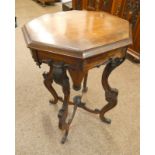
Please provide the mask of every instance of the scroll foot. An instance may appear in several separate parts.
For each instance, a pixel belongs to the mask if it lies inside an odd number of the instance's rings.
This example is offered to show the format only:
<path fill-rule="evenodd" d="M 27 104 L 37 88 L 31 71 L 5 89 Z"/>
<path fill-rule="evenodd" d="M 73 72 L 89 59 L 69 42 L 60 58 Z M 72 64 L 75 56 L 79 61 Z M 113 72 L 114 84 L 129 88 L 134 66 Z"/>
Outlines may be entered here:
<path fill-rule="evenodd" d="M 66 131 L 65 132 L 65 133 L 63 137 L 62 136 L 61 144 L 64 144 L 66 142 L 68 134 L 68 130 Z"/>
<path fill-rule="evenodd" d="M 101 117 L 101 119 L 104 123 L 111 124 L 111 119 L 105 117 Z"/>
<path fill-rule="evenodd" d="M 58 100 L 59 99 L 52 99 L 48 101 L 50 102 L 48 103 L 53 104 L 57 104 Z"/>

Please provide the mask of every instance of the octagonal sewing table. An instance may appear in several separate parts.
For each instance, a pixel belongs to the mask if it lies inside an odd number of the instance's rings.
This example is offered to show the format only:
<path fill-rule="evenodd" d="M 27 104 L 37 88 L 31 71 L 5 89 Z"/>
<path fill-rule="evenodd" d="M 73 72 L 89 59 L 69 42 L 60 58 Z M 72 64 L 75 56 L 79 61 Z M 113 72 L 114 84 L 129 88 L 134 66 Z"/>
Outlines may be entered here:
<path fill-rule="evenodd" d="M 32 54 L 33 59 L 39 66 L 43 63 L 49 64 L 49 72 L 43 74 L 45 86 L 53 96 L 53 100 L 50 100 L 50 103 L 55 104 L 59 101 L 63 103 L 61 108 L 58 114 L 59 122 L 59 128 L 66 131 L 65 132 L 61 142 L 64 143 L 66 140 L 69 131 L 69 127 L 72 121 L 76 111 L 77 107 L 83 108 L 83 109 L 95 114 L 99 114 L 101 120 L 106 123 L 111 123 L 111 120 L 105 117 L 105 113 L 113 108 L 117 103 L 118 90 L 111 87 L 108 82 L 108 78 L 111 72 L 125 60 L 127 48 L 132 42 L 131 29 L 128 21 L 104 12 L 84 11 L 70 11 L 66 12 L 62 12 L 47 14 L 41 16 L 29 22 L 22 27 L 22 29 L 27 46 L 30 50 Z M 79 95 L 75 96 L 71 102 L 70 97 L 70 84 L 68 76 L 66 72 L 68 71 L 72 80 L 73 84 L 73 89 L 77 91 L 81 89 L 81 85 L 83 82 L 83 92 L 87 92 L 87 81 L 88 71 L 103 64 L 107 65 L 106 66 L 103 72 L 101 80 L 102 85 L 105 91 L 105 98 L 108 103 L 101 109 L 96 109 L 94 110 L 87 107 L 86 104 L 81 101 L 81 96 Z M 62 86 L 62 90 L 64 94 L 63 98 L 59 96 L 55 90 L 52 85 L 53 81 Z M 74 105 L 72 116 L 67 122 L 68 111 L 68 105 Z"/>

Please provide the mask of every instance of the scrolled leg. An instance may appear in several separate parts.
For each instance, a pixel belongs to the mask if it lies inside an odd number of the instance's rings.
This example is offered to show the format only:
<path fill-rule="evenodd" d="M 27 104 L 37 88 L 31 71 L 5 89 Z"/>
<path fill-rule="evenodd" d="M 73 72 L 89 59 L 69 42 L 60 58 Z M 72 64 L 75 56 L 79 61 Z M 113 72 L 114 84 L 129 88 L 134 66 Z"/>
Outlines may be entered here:
<path fill-rule="evenodd" d="M 69 127 L 72 122 L 76 112 L 77 108 L 77 106 L 75 102 L 74 101 L 74 106 L 71 118 L 68 120 L 68 125 L 65 131 L 65 133 L 61 141 L 62 144 L 64 144 L 67 138 L 69 131 Z"/>
<path fill-rule="evenodd" d="M 69 126 L 70 124 L 65 120 L 67 120 L 68 112 L 68 107 L 70 95 L 70 86 L 69 79 L 66 72 L 66 68 L 65 64 L 59 62 L 55 62 L 54 64 L 53 62 L 53 80 L 62 87 L 62 89 L 64 96 L 62 108 L 60 109 L 58 115 L 59 123 L 58 125 L 61 130 L 65 130 L 65 133 L 62 139 L 61 143 L 64 144 L 67 138 L 69 130 Z"/>
<path fill-rule="evenodd" d="M 101 109 L 100 114 L 100 119 L 104 122 L 110 124 L 111 122 L 112 121 L 104 116 L 106 112 L 107 112 L 113 108 L 117 105 L 117 102 L 118 90 L 114 88 L 111 88 L 108 82 L 108 78 L 111 72 L 124 61 L 125 58 L 116 58 L 114 59 L 110 59 L 108 63 L 103 72 L 102 79 L 102 85 L 105 91 L 105 97 L 108 103 L 109 104 L 107 104 Z"/>
<path fill-rule="evenodd" d="M 68 113 L 68 106 L 70 94 L 70 86 L 68 77 L 67 76 L 63 79 L 61 80 L 63 80 L 62 85 L 62 87 L 64 95 L 64 99 L 62 107 L 59 112 L 58 116 L 59 120 L 59 128 L 63 130 L 67 129 L 68 128 L 68 124 L 66 122 L 67 117 Z"/>
<path fill-rule="evenodd" d="M 55 90 L 52 85 L 53 81 L 53 68 L 51 64 L 50 66 L 50 71 L 47 73 L 43 73 L 44 80 L 44 84 L 45 86 L 53 96 L 55 98 L 52 100 L 50 100 L 50 103 L 55 104 L 58 102 L 58 96 Z"/>

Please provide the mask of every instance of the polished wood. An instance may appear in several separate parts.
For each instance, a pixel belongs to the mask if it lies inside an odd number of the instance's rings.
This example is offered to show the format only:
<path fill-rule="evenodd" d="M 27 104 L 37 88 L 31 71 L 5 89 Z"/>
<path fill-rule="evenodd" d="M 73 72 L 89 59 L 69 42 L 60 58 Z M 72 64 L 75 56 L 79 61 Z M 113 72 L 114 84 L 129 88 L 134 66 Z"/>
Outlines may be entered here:
<path fill-rule="evenodd" d="M 118 90 L 111 88 L 108 82 L 108 78 L 111 72 L 125 60 L 127 51 L 127 47 L 132 43 L 132 38 L 131 29 L 128 21 L 109 14 L 104 12 L 82 11 L 71 11 L 67 12 L 61 12 L 53 14 L 47 14 L 37 18 L 24 25 L 22 29 L 27 46 L 31 50 L 32 57 L 38 66 L 40 67 L 42 63 L 48 64 L 49 68 L 50 68 L 49 72 L 43 74 L 44 80 L 44 84 L 53 97 L 54 99 L 49 102 L 55 105 L 59 100 L 63 103 L 58 115 L 59 121 L 59 128 L 65 131 L 64 135 L 61 142 L 62 144 L 66 141 L 68 134 L 70 125 L 75 115 L 77 108 L 78 107 L 95 114 L 99 114 L 101 120 L 106 123 L 111 123 L 110 119 L 104 117 L 105 113 L 112 109 L 117 103 Z M 97 109 L 92 109 L 86 106 L 86 104 L 81 101 L 82 96 L 75 96 L 72 102 L 70 99 L 70 84 L 69 79 L 67 72 L 67 70 L 72 80 L 73 85 L 73 89 L 77 91 L 81 89 L 81 83 L 83 83 L 82 93 L 84 93 L 88 90 L 87 83 L 88 71 L 96 67 L 100 67 L 102 65 L 106 65 L 105 69 L 102 76 L 102 85 L 105 91 L 105 96 L 108 103 L 101 110 Z M 60 97 L 52 86 L 53 82 L 54 82 L 61 86 L 65 98 Z M 73 105 L 74 107 L 72 115 L 70 119 L 67 119 L 68 115 L 68 105 Z"/>
<path fill-rule="evenodd" d="M 111 59 L 108 63 L 104 70 L 102 77 L 102 85 L 105 91 L 105 97 L 108 102 L 108 104 L 104 106 L 101 110 L 100 115 L 101 120 L 107 123 L 111 123 L 111 120 L 105 117 L 104 114 L 111 109 L 116 106 L 117 102 L 118 90 L 110 87 L 109 83 L 108 82 L 108 78 L 113 69 L 114 69 L 122 63 L 125 59 L 126 58 L 114 58 L 116 59 Z"/>
<path fill-rule="evenodd" d="M 105 11 L 110 12 L 111 10 L 113 0 L 72 0 L 72 3 L 73 9 L 78 10 L 87 9 L 85 10 L 96 11 Z"/>
<path fill-rule="evenodd" d="M 78 10 L 89 10 L 100 11 L 104 11 L 108 12 L 112 14 L 128 20 L 132 25 L 132 29 L 133 33 L 132 38 L 133 36 L 133 44 L 129 47 L 128 52 L 129 56 L 134 58 L 133 60 L 139 61 L 140 59 L 140 0 L 74 0 L 72 1 L 73 9 Z"/>
<path fill-rule="evenodd" d="M 131 55 L 129 56 L 133 56 L 134 59 L 136 59 L 136 61 L 140 61 L 140 0 L 122 0 L 121 8 L 123 8 L 120 11 L 120 17 L 121 17 L 128 20 L 132 25 L 132 29 L 133 43 L 129 48 L 128 50 L 129 52 L 127 53 Z"/>
<path fill-rule="evenodd" d="M 82 92 L 87 92 L 88 88 L 87 85 L 88 73 L 86 73 L 86 75 L 84 77 L 83 84 L 83 88 Z"/>
<path fill-rule="evenodd" d="M 26 33 L 27 31 L 29 35 L 25 35 L 26 42 L 29 48 L 33 48 L 63 55 L 79 58 L 86 58 L 111 50 L 116 47 L 118 48 L 123 45 L 125 46 L 131 43 L 131 38 L 129 31 L 129 25 L 128 21 L 121 19 L 117 17 L 104 12 L 82 11 L 69 11 L 67 12 L 61 12 L 53 14 L 47 14 L 33 20 L 24 26 L 22 30 Z"/>
<path fill-rule="evenodd" d="M 54 100 L 50 100 L 50 103 L 55 104 L 58 102 L 59 97 L 52 85 L 53 81 L 53 71 L 52 62 L 50 61 L 49 60 L 48 64 L 50 67 L 50 71 L 47 73 L 43 73 L 44 80 L 44 84 L 45 86 L 53 96 L 54 98 Z"/>

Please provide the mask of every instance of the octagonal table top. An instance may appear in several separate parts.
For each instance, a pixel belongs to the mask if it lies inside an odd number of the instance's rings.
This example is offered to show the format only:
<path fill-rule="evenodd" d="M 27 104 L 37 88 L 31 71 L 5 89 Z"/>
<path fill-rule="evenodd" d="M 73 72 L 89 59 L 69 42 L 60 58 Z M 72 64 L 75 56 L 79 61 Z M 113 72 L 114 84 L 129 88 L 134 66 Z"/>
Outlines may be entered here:
<path fill-rule="evenodd" d="M 131 32 L 130 26 L 128 21 L 104 12 L 88 11 L 77 11 L 72 11 L 52 13 L 46 14 L 34 19 L 23 26 L 22 29 L 28 47 L 32 49 L 38 49 L 36 50 L 46 51 L 62 55 L 84 59 L 90 57 L 118 48 L 126 46 L 132 43 Z"/>

